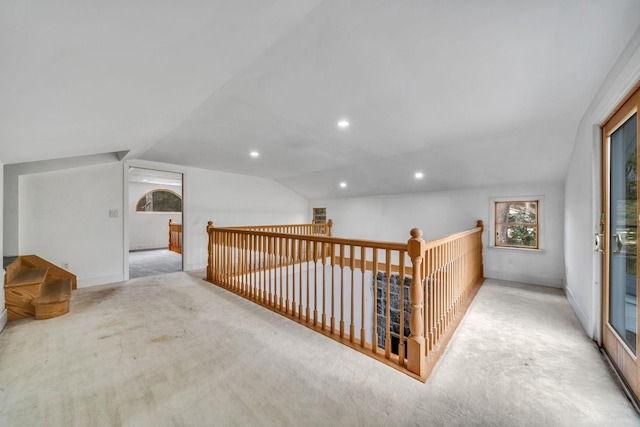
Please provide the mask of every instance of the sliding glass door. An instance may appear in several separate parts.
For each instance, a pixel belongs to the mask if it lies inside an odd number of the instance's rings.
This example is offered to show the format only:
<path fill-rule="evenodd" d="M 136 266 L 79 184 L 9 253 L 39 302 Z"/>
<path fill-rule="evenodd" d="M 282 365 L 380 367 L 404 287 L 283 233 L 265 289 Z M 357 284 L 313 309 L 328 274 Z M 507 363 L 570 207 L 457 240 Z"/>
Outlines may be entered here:
<path fill-rule="evenodd" d="M 638 314 L 637 293 L 638 247 L 637 242 L 638 212 L 638 94 L 636 92 L 603 127 L 603 214 L 604 251 L 603 304 L 603 346 L 632 390 L 640 397 L 639 388 L 637 346 L 638 348 Z"/>

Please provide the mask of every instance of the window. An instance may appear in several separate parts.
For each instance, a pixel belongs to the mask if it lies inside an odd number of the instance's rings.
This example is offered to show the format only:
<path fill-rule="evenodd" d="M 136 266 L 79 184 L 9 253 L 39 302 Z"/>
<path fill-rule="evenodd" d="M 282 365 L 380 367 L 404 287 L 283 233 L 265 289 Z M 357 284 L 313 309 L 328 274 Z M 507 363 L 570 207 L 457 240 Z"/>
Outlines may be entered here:
<path fill-rule="evenodd" d="M 533 249 L 538 249 L 539 245 L 538 200 L 531 200 L 527 201 L 500 201 L 495 202 L 495 246 L 500 247 L 509 247 Z"/>
<path fill-rule="evenodd" d="M 136 205 L 135 211 L 139 213 L 142 212 L 182 212 L 182 200 L 181 196 L 174 192 L 169 190 L 153 190 L 148 192 L 141 196 Z"/>

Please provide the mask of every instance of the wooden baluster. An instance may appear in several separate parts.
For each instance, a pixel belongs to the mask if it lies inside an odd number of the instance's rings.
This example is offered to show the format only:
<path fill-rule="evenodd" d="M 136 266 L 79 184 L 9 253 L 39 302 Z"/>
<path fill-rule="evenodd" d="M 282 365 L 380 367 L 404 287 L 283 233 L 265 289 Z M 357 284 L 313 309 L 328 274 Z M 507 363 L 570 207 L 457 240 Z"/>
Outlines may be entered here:
<path fill-rule="evenodd" d="M 233 254 L 235 258 L 232 267 L 232 271 L 231 282 L 232 280 L 234 290 L 236 290 L 239 282 L 239 278 L 241 265 L 241 252 L 240 245 L 241 247 L 240 235 L 236 232 L 231 233 L 234 240 L 234 250 Z"/>
<path fill-rule="evenodd" d="M 235 249 L 234 242 L 235 233 L 225 232 L 226 258 L 225 265 L 226 263 L 226 268 L 225 272 L 226 278 L 225 282 L 227 287 L 231 288 L 232 286 L 233 278 L 232 273 Z"/>
<path fill-rule="evenodd" d="M 257 251 L 256 235 L 252 234 L 248 235 L 249 239 L 249 275 L 250 288 L 251 296 L 253 300 L 257 301 L 259 297 L 259 291 L 258 284 L 256 280 L 256 249 Z"/>
<path fill-rule="evenodd" d="M 229 245 L 229 255 L 228 266 L 229 274 L 227 275 L 227 279 L 229 283 L 230 288 L 233 289 L 235 285 L 237 268 L 238 266 L 238 234 L 235 232 L 228 233 Z"/>
<path fill-rule="evenodd" d="M 247 249 L 248 251 L 248 278 L 250 298 L 253 300 L 257 300 L 257 285 L 255 281 L 255 251 L 256 247 L 254 234 L 247 235 L 248 241 Z"/>
<path fill-rule="evenodd" d="M 282 312 L 283 308 L 283 284 L 284 280 L 283 273 L 283 266 L 284 260 L 283 262 L 284 250 L 283 243 L 284 239 L 282 237 L 278 237 L 279 241 L 279 257 L 280 261 L 279 266 L 280 273 L 279 278 L 280 285 L 279 300 L 279 308 Z"/>
<path fill-rule="evenodd" d="M 261 257 L 261 261 L 259 266 L 262 270 L 262 279 L 261 283 L 262 289 L 262 301 L 268 305 L 270 304 L 270 300 L 268 299 L 267 278 L 267 269 L 268 247 L 268 236 L 260 236 L 261 247 L 260 251 Z"/>
<path fill-rule="evenodd" d="M 361 264 L 361 276 L 362 274 L 361 283 L 361 318 L 360 341 L 361 347 L 365 347 L 366 341 L 365 315 L 365 276 L 367 268 L 366 267 L 366 246 L 361 246 L 360 262 Z M 375 303 L 375 296 L 374 294 L 374 305 Z"/>
<path fill-rule="evenodd" d="M 247 255 L 248 265 L 247 263 L 248 289 L 249 299 L 256 300 L 256 287 L 254 279 L 255 244 L 253 237 L 255 236 L 250 234 L 245 237 L 247 237 Z"/>
<path fill-rule="evenodd" d="M 244 235 L 240 233 L 236 234 L 238 246 L 238 250 L 237 254 L 238 260 L 236 264 L 237 268 L 237 272 L 235 276 L 236 280 L 236 290 L 241 293 L 242 293 L 244 285 L 244 281 L 243 277 L 244 271 Z"/>
<path fill-rule="evenodd" d="M 350 342 L 353 343 L 355 334 L 354 315 L 354 300 L 355 296 L 354 291 L 355 284 L 354 286 L 355 254 L 355 247 L 351 245 L 349 247 L 349 255 L 350 261 L 349 265 L 351 277 L 351 284 L 350 318 Z"/>
<path fill-rule="evenodd" d="M 252 245 L 251 249 L 252 259 L 251 273 L 252 277 L 252 284 L 254 295 L 254 299 L 259 302 L 261 299 L 261 293 L 259 277 L 258 261 L 259 247 L 259 236 L 252 233 L 251 237 Z"/>
<path fill-rule="evenodd" d="M 344 263 L 345 255 L 344 257 L 345 246 L 342 244 L 340 244 L 340 337 L 343 338 L 344 336 L 344 328 L 345 324 L 344 319 L 344 298 L 345 300 L 344 291 L 344 271 L 345 261 Z"/>
<path fill-rule="evenodd" d="M 227 264 L 228 266 L 227 258 L 227 254 L 229 250 L 227 243 L 227 231 L 222 231 L 218 233 L 218 238 L 220 241 L 220 273 L 218 277 L 222 283 L 226 285 L 227 281 Z"/>
<path fill-rule="evenodd" d="M 398 255 L 399 257 L 399 309 L 400 313 L 399 334 L 398 357 L 398 362 L 400 366 L 404 366 L 405 362 L 405 333 L 404 329 L 405 315 L 405 303 L 404 299 L 405 295 L 405 288 L 404 284 L 405 280 L 405 253 L 400 251 Z"/>
<path fill-rule="evenodd" d="M 436 330 L 435 328 L 436 346 L 439 340 L 440 332 L 441 317 L 442 307 L 442 280 L 441 257 L 441 247 L 439 246 L 435 248 L 436 264 L 436 273 L 437 277 L 436 282 L 436 295 L 435 293 L 437 311 L 436 314 Z"/>
<path fill-rule="evenodd" d="M 243 288 L 243 294 L 251 300 L 251 293 L 249 279 L 250 272 L 249 271 L 249 240 L 250 236 L 246 234 L 242 234 L 243 258 L 242 266 L 243 270 L 242 276 Z"/>
<path fill-rule="evenodd" d="M 330 331 L 333 335 L 335 332 L 335 273 L 335 244 L 331 243 L 330 249 L 331 257 L 331 313 L 331 318 Z"/>
<path fill-rule="evenodd" d="M 310 257 L 311 259 L 310 252 L 310 248 L 311 250 L 310 244 L 313 242 L 305 242 L 305 256 L 307 265 L 306 274 L 306 322 L 308 323 L 310 320 L 310 282 Z"/>
<path fill-rule="evenodd" d="M 446 294 L 445 305 L 444 330 L 446 330 L 450 320 L 452 297 L 451 268 L 451 242 L 447 242 L 444 246 L 443 250 L 445 254 L 445 268 L 444 272 L 445 274 Z"/>
<path fill-rule="evenodd" d="M 372 333 L 372 350 L 375 355 L 378 350 L 378 342 L 379 336 L 378 332 L 377 315 L 377 299 L 379 298 L 378 293 L 377 283 L 378 269 L 378 248 L 372 248 L 373 253 L 372 260 L 373 265 L 372 269 L 373 279 L 373 307 L 372 314 L 373 312 Z"/>
<path fill-rule="evenodd" d="M 391 354 L 391 345 L 390 310 L 390 289 L 391 267 L 390 251 L 387 249 L 385 252 L 385 265 L 386 285 L 385 304 L 386 308 L 385 313 L 386 318 L 385 331 L 385 358 L 389 359 Z"/>
<path fill-rule="evenodd" d="M 216 235 L 217 245 L 215 257 L 215 264 L 214 277 L 221 283 L 226 283 L 226 278 L 225 274 L 226 270 L 226 249 L 225 239 L 226 233 L 213 230 Z"/>
<path fill-rule="evenodd" d="M 422 239 L 422 231 L 419 229 L 412 229 L 411 234 L 412 238 L 408 242 L 408 253 L 412 261 L 413 273 L 412 282 L 410 290 L 411 310 L 410 325 L 410 335 L 408 339 L 407 359 L 407 366 L 408 370 L 422 377 L 426 372 L 425 346 L 423 316 L 423 293 L 421 271 L 421 265 L 425 250 L 425 243 Z"/>
<path fill-rule="evenodd" d="M 298 240 L 297 259 L 297 263 L 299 270 L 299 279 L 298 283 L 299 289 L 299 296 L 298 315 L 298 319 L 302 319 L 303 307 L 303 294 L 302 296 L 303 284 L 302 264 L 303 254 L 303 243 L 302 239 Z"/>
<path fill-rule="evenodd" d="M 272 279 L 272 263 L 273 241 L 273 237 L 267 235 L 265 245 L 266 252 L 265 259 L 265 271 L 266 275 L 265 282 L 265 287 L 267 288 L 268 292 L 267 296 L 268 300 L 268 305 L 273 306 L 274 304 L 273 296 Z"/>
<path fill-rule="evenodd" d="M 318 264 L 317 260 L 318 256 L 318 242 L 314 241 L 313 244 L 314 278 L 313 282 L 314 296 L 314 304 L 313 319 L 313 323 L 314 327 L 317 326 L 318 320 L 318 312 L 317 308 L 318 296 L 317 288 L 318 284 Z"/>
<path fill-rule="evenodd" d="M 327 244 L 322 242 L 321 249 L 321 253 L 322 275 L 322 330 L 324 330 L 327 324 L 326 319 L 326 272 Z"/>
<path fill-rule="evenodd" d="M 291 264 L 292 247 L 292 243 L 291 239 L 287 238 L 286 241 L 286 267 L 285 265 L 286 273 L 286 284 L 285 307 L 285 313 L 289 313 L 289 309 L 291 308 L 290 304 L 289 293 L 290 285 L 289 276 L 289 268 Z"/>
<path fill-rule="evenodd" d="M 425 260 L 428 267 L 426 276 L 427 280 L 426 287 L 427 292 L 426 294 L 428 303 L 425 312 L 428 312 L 428 321 L 424 323 L 427 326 L 428 342 L 427 352 L 433 349 L 434 343 L 435 306 L 434 297 L 434 280 L 433 272 L 434 258 L 433 249 L 429 249 L 426 253 L 427 258 Z"/>
<path fill-rule="evenodd" d="M 268 306 L 269 305 L 268 294 L 267 270 L 268 247 L 268 236 L 259 236 L 260 248 L 258 255 L 258 279 L 260 284 L 261 290 L 261 297 L 262 303 Z"/>
<path fill-rule="evenodd" d="M 291 275 L 292 297 L 292 302 L 291 311 L 292 317 L 296 317 L 296 311 L 297 307 L 296 302 L 296 280 L 295 267 L 298 262 L 298 241 L 291 239 L 291 266 L 292 270 Z M 292 234 L 294 234 L 294 228 L 296 227 L 291 227 Z"/>
<path fill-rule="evenodd" d="M 208 236 L 208 263 L 206 275 L 208 281 L 213 281 L 214 255 L 214 239 L 213 222 L 209 220 L 206 229 Z M 170 225 L 172 220 L 169 220 Z"/>

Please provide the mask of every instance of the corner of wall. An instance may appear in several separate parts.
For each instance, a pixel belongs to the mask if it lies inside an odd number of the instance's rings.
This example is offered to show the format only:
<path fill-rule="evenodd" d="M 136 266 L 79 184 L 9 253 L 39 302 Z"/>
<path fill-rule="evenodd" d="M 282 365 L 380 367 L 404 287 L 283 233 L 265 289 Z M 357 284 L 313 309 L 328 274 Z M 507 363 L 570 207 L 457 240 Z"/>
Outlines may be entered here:
<path fill-rule="evenodd" d="M 563 286 L 563 290 L 568 301 L 573 310 L 582 326 L 585 332 L 591 339 L 596 339 L 592 334 L 591 319 L 583 309 L 566 284 Z"/>

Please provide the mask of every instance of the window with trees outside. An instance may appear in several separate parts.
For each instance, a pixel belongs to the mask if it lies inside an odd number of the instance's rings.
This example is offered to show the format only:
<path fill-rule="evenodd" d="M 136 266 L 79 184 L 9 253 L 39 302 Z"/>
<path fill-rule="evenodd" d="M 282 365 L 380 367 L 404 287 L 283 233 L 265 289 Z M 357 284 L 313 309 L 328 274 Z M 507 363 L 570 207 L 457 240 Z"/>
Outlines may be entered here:
<path fill-rule="evenodd" d="M 169 212 L 173 213 L 182 212 L 182 197 L 173 191 L 160 189 L 158 190 L 153 190 L 146 193 L 141 196 L 136 205 L 135 211 L 138 213 L 151 212 Z"/>
<path fill-rule="evenodd" d="M 538 249 L 539 241 L 538 200 L 530 201 L 507 201 L 495 202 L 495 246 L 532 249 Z"/>

